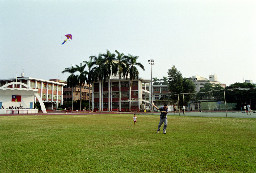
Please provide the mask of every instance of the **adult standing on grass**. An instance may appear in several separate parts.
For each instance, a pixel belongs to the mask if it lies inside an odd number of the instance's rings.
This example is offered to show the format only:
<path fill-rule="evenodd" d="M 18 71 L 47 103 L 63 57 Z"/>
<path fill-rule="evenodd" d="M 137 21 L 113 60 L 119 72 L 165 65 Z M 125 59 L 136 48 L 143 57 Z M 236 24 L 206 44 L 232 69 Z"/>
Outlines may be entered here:
<path fill-rule="evenodd" d="M 165 134 L 166 134 L 167 122 L 167 117 L 168 109 L 167 104 L 164 104 L 164 107 L 159 108 L 153 104 L 152 104 L 158 111 L 159 109 L 161 113 L 160 115 L 160 119 L 157 131 L 157 133 L 159 133 L 161 125 L 164 123 L 163 132 Z"/>

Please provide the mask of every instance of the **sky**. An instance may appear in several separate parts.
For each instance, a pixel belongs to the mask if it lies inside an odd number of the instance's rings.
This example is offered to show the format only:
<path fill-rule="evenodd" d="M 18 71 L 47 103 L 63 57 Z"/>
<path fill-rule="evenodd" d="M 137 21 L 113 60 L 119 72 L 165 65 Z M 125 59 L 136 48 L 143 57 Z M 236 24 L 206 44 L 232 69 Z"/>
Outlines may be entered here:
<path fill-rule="evenodd" d="M 22 72 L 28 77 L 43 79 L 66 79 L 68 75 L 61 73 L 65 68 L 89 60 L 89 56 L 96 56 L 109 50 L 113 52 L 117 50 L 127 55 L 139 56 L 138 62 L 142 63 L 145 67 L 145 71 L 140 70 L 140 78 L 150 79 L 151 75 L 149 59 L 154 59 L 153 72 L 153 77 L 161 78 L 167 75 L 168 69 L 174 66 L 182 73 L 183 77 L 191 77 L 197 75 L 208 78 L 210 74 L 215 74 L 220 82 L 228 85 L 246 80 L 252 80 L 256 84 L 256 0 L 250 0 L 21 0 L 0 0 L 0 79 L 6 79 L 20 76 Z M 66 34 L 72 34 L 73 39 L 62 45 Z"/>

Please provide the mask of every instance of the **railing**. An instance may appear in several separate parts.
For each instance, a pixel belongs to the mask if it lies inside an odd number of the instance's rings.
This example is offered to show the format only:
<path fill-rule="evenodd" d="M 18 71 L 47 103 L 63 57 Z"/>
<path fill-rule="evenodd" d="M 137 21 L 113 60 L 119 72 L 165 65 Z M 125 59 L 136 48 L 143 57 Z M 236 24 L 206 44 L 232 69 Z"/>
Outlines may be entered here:
<path fill-rule="evenodd" d="M 0 112 L 0 114 L 33 114 L 38 113 L 38 109 L 1 109 Z"/>

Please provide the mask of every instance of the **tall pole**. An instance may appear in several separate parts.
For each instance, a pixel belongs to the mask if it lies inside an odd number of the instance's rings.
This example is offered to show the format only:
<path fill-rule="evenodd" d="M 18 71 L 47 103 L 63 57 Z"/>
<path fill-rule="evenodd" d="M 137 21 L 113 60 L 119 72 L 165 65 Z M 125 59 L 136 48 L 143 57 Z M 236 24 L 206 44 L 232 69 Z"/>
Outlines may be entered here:
<path fill-rule="evenodd" d="M 152 65 L 154 65 L 154 61 L 155 60 L 152 59 L 148 60 L 148 61 L 151 66 L 151 90 L 150 88 L 151 92 L 150 90 L 151 98 L 151 111 L 153 111 L 153 105 L 152 107 L 153 101 L 153 89 L 152 76 Z"/>
<path fill-rule="evenodd" d="M 151 111 L 153 111 L 153 105 L 152 107 L 153 101 L 153 91 L 152 78 L 152 63 L 151 66 Z"/>
<path fill-rule="evenodd" d="M 226 99 L 225 88 L 224 90 L 224 99 L 226 112 L 226 118 L 227 116 L 227 108 Z"/>

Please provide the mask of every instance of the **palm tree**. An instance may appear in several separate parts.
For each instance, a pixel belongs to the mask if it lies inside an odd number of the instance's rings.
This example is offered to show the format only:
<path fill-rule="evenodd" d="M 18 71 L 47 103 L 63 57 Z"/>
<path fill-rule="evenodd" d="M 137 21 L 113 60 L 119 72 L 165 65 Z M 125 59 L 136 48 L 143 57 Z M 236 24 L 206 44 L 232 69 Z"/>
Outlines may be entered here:
<path fill-rule="evenodd" d="M 102 55 L 104 59 L 104 66 L 107 71 L 106 77 L 108 78 L 108 110 L 109 112 L 111 108 L 110 104 L 112 103 L 111 99 L 111 95 L 110 88 L 111 87 L 110 80 L 111 75 L 116 74 L 118 69 L 117 70 L 117 65 L 115 59 L 116 61 L 115 54 L 112 54 L 108 49 L 106 54 L 102 54 Z"/>
<path fill-rule="evenodd" d="M 127 66 L 126 69 L 127 67 L 126 78 L 129 75 L 130 82 L 129 83 L 129 111 L 131 111 L 131 92 L 132 82 L 134 79 L 138 79 L 139 75 L 139 70 L 138 72 L 137 66 L 144 70 L 145 70 L 144 66 L 141 63 L 137 62 L 138 56 L 135 56 L 128 54 L 129 55 L 125 57 L 127 62 Z"/>
<path fill-rule="evenodd" d="M 79 65 L 76 65 L 75 70 L 76 68 L 76 72 L 80 73 L 78 75 L 79 84 L 78 82 L 80 89 L 80 111 L 82 110 L 81 106 L 82 100 L 82 87 L 85 83 L 85 82 L 87 79 L 88 72 L 85 70 L 86 64 L 82 65 L 82 62 L 79 67 Z"/>
<path fill-rule="evenodd" d="M 102 54 L 99 54 L 98 57 L 94 56 L 92 56 L 94 59 L 95 63 L 95 67 L 92 68 L 92 74 L 93 82 L 95 81 L 99 81 L 99 111 L 103 110 L 102 109 L 103 103 L 102 105 L 103 101 L 103 87 L 101 87 L 103 83 L 107 77 L 107 71 L 104 65 L 105 63 L 105 61 L 103 57 L 102 59 Z"/>
<path fill-rule="evenodd" d="M 116 50 L 114 51 L 117 53 L 117 57 L 116 58 L 118 62 L 117 63 L 118 67 L 119 81 L 119 111 L 121 111 L 121 77 L 122 73 L 124 76 L 125 72 L 126 64 L 127 64 L 124 54 L 119 52 Z"/>
<path fill-rule="evenodd" d="M 70 68 L 65 68 L 62 72 L 62 73 L 66 73 L 67 72 L 71 74 L 67 79 L 67 86 L 70 87 L 71 87 L 72 101 L 72 112 L 73 110 L 73 88 L 77 86 L 78 82 L 78 76 L 74 75 L 74 74 L 76 70 L 73 66 Z"/>
<path fill-rule="evenodd" d="M 93 72 L 92 67 L 97 63 L 94 61 L 93 60 L 94 57 L 92 56 L 88 57 L 91 59 L 88 61 L 84 61 L 85 65 L 86 64 L 88 68 L 88 72 L 87 83 L 89 86 L 89 111 L 91 110 L 90 105 L 91 96 L 90 93 L 90 87 L 93 81 Z"/>

